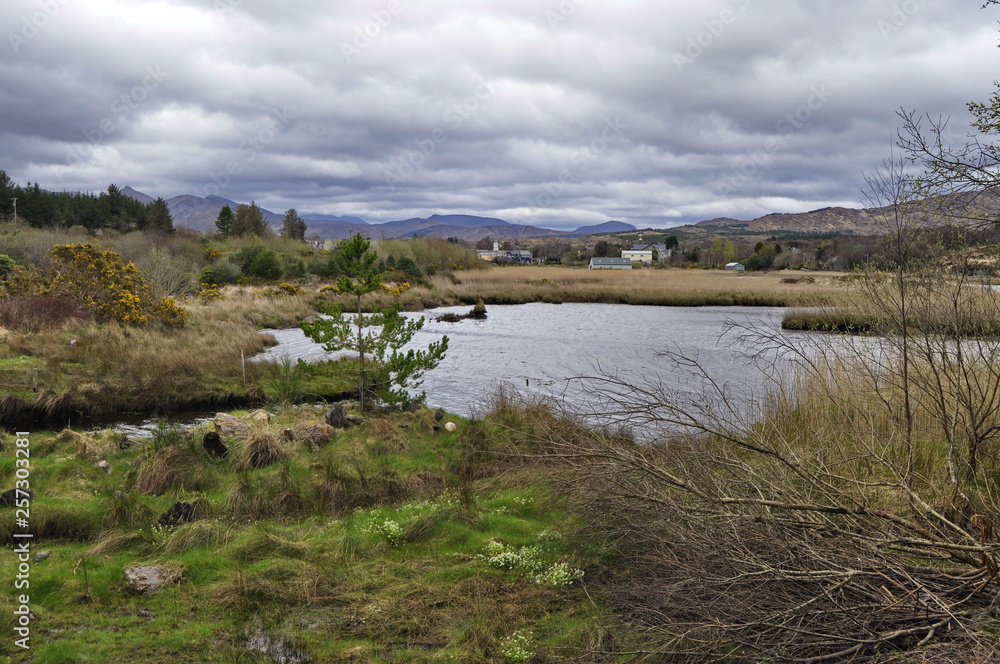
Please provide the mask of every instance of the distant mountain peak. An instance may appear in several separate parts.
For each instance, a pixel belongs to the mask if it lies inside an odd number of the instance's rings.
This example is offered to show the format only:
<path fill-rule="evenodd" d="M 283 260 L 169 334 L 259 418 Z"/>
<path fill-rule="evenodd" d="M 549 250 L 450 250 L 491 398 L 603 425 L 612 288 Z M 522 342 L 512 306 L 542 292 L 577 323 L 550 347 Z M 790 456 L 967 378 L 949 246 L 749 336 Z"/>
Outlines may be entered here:
<path fill-rule="evenodd" d="M 133 188 L 130 186 L 125 186 L 120 190 L 123 195 L 133 199 L 141 203 L 146 204 L 154 202 L 154 198 Z"/>
<path fill-rule="evenodd" d="M 581 227 L 572 232 L 573 235 L 580 235 L 606 233 L 629 232 L 639 230 L 636 226 L 625 222 L 617 221 L 609 221 L 601 224 Z"/>

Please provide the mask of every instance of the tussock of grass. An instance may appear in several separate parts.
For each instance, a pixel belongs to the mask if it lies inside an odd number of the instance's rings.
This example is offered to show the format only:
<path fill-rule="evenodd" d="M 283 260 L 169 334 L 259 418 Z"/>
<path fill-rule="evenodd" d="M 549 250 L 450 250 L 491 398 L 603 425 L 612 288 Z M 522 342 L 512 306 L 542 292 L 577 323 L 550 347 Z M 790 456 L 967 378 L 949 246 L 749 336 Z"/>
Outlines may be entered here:
<path fill-rule="evenodd" d="M 187 448 L 172 445 L 162 449 L 143 462 L 139 469 L 135 484 L 136 491 L 150 495 L 159 496 L 170 490 L 181 489 L 188 491 L 202 491 L 210 487 L 214 479 L 204 460 Z"/>
<path fill-rule="evenodd" d="M 255 430 L 237 450 L 235 461 L 235 467 L 239 470 L 257 470 L 278 463 L 285 459 L 287 455 L 282 445 L 275 436 L 267 432 Z"/>

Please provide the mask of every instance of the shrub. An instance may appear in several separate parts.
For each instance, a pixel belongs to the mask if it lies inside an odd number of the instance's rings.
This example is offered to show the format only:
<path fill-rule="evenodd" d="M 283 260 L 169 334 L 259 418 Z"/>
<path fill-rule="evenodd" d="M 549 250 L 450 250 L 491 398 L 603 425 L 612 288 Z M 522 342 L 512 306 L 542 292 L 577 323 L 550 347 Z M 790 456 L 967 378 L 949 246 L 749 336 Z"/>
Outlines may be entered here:
<path fill-rule="evenodd" d="M 132 262 L 123 261 L 115 251 L 101 249 L 94 244 L 79 244 L 54 245 L 50 253 L 51 264 L 45 269 L 26 270 L 15 266 L 13 275 L 6 285 L 6 292 L 13 296 L 41 296 L 68 300 L 89 311 L 100 322 L 114 321 L 124 325 L 144 326 L 161 314 L 168 316 L 170 325 L 183 324 L 183 319 L 173 302 L 156 301 L 145 278 Z"/>
<path fill-rule="evenodd" d="M 257 254 L 249 265 L 247 271 L 248 276 L 257 279 L 270 281 L 282 277 L 282 268 L 276 252 L 265 250 Z"/>

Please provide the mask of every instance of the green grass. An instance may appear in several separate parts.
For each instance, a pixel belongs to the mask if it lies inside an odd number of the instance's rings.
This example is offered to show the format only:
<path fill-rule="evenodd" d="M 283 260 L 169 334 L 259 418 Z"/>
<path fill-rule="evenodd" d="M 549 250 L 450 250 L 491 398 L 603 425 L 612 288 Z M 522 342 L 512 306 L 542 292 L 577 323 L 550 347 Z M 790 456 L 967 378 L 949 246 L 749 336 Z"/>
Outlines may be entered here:
<path fill-rule="evenodd" d="M 15 651 L 10 639 L 0 640 L 0 661 L 25 662 L 269 662 L 247 649 L 251 639 L 278 641 L 319 661 L 396 662 L 494 662 L 502 640 L 518 630 L 531 630 L 544 654 L 587 646 L 606 611 L 591 603 L 579 581 L 560 587 L 538 584 L 520 572 L 495 568 L 480 558 L 495 541 L 515 549 L 540 544 L 547 565 L 562 561 L 583 569 L 590 561 L 571 537 L 550 541 L 551 532 L 566 528 L 566 515 L 537 485 L 509 473 L 481 448 L 479 472 L 462 474 L 456 470 L 475 446 L 490 447 L 481 430 L 458 418 L 458 433 L 436 432 L 431 411 L 380 416 L 365 414 L 366 424 L 341 434 L 317 451 L 292 442 L 281 441 L 284 461 L 256 470 L 236 470 L 240 441 L 228 439 L 234 454 L 226 462 L 209 458 L 200 447 L 200 431 L 189 437 L 163 425 L 155 439 L 121 450 L 110 433 L 33 434 L 32 485 L 40 496 L 32 507 L 32 529 L 39 531 L 33 550 L 49 550 L 53 555 L 31 567 L 31 605 L 39 618 L 33 627 L 31 655 Z M 181 562 L 187 571 L 183 581 L 149 598 L 124 593 L 123 568 L 135 561 Z M 154 521 L 178 499 L 198 504 L 199 520 L 169 529 L 153 528 Z M 263 430 L 279 437 L 282 429 L 322 419 L 322 409 L 284 408 Z M 154 466 L 169 450 L 181 450 L 168 469 Z M 0 464 L 0 482 L 12 482 L 13 466 Z M 12 618 L 7 611 L 0 618 L 0 630 L 10 633 Z M 13 574 L 11 556 L 5 556 L 0 574 Z M 162 480 L 139 491 L 143 479 L 151 474 Z M 184 480 L 191 472 L 203 479 L 194 489 Z M 111 463 L 110 475 L 95 467 L 101 458 Z M 10 508 L 1 511 L 4 525 L 13 521 Z"/>

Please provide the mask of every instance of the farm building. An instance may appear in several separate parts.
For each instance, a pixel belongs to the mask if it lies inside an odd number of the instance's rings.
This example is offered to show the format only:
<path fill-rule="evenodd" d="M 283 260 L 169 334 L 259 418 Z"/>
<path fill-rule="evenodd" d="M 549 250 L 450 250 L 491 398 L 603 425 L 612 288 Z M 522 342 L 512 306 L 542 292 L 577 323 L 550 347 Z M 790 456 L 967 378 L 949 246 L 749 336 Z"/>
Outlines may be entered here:
<path fill-rule="evenodd" d="M 725 265 L 725 270 L 736 271 L 741 271 L 739 272 L 745 271 L 745 266 L 738 262 L 732 262 Z"/>

